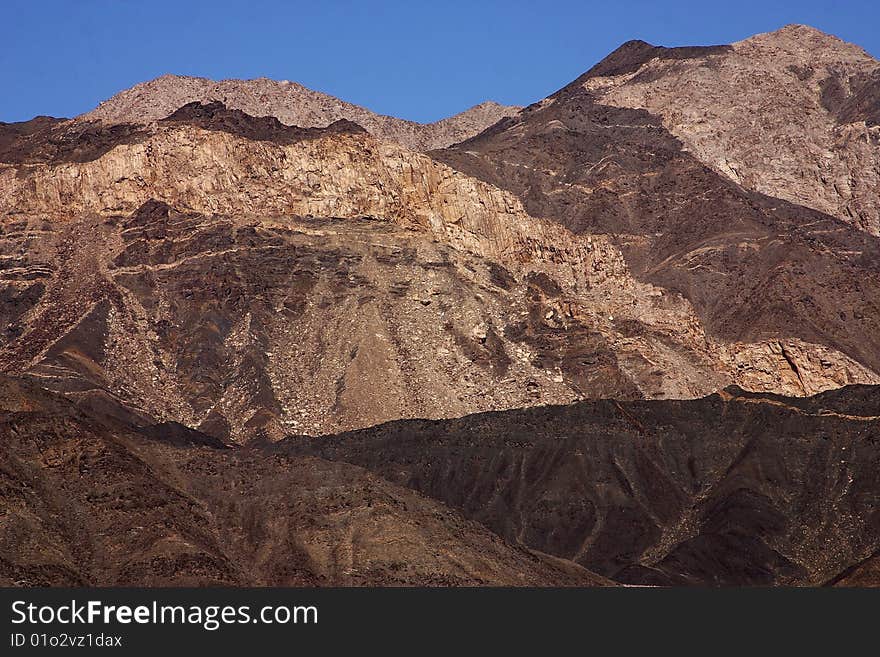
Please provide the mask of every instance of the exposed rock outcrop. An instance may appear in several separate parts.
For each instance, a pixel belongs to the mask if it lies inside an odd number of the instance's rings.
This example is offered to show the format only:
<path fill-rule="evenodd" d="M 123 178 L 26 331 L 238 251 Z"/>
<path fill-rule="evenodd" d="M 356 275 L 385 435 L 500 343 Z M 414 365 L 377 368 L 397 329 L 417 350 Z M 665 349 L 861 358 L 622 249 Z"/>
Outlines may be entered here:
<path fill-rule="evenodd" d="M 470 140 L 431 155 L 455 168 L 518 195 L 529 214 L 560 223 L 578 234 L 604 233 L 621 249 L 634 278 L 688 298 L 710 339 L 727 344 L 807 343 L 847 355 L 829 369 L 845 372 L 854 366 L 880 371 L 880 239 L 831 215 L 748 190 L 704 163 L 667 129 L 665 119 L 646 110 L 612 106 L 606 96 L 633 85 L 644 90 L 666 83 L 669 96 L 688 98 L 693 88 L 674 82 L 673 71 L 690 71 L 716 86 L 710 104 L 713 112 L 728 113 L 739 121 L 751 121 L 755 112 L 737 107 L 738 99 L 727 102 L 732 85 L 719 62 L 734 62 L 739 47 L 660 49 L 637 43 L 627 45 L 566 87 Z M 776 88 L 764 89 L 757 73 L 754 92 L 770 107 L 777 103 Z M 752 128 L 776 133 L 774 119 L 755 119 Z M 771 386 L 783 383 L 770 366 L 751 371 L 767 373 Z M 729 137 L 744 149 L 750 134 L 745 127 L 742 140 L 735 131 Z M 673 77 L 648 75 L 647 67 L 658 67 Z M 698 100 L 675 100 L 690 108 L 701 106 Z M 742 385 L 763 385 L 744 373 Z M 798 389 L 794 379 L 782 389 L 791 394 Z M 871 171 L 852 174 L 863 181 L 870 181 Z M 817 352 L 807 359 L 816 363 L 824 358 Z M 711 134 L 713 122 L 698 123 Z M 760 351 L 744 350 L 762 361 Z M 828 368 L 808 367 L 815 375 Z M 797 158 L 801 150 L 785 151 Z"/>

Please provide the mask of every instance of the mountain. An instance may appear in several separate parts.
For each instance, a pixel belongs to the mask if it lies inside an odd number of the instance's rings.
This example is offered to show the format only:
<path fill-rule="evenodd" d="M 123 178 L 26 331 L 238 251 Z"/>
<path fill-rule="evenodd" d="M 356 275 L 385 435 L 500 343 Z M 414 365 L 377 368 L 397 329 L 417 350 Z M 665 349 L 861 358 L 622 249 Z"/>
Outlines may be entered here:
<path fill-rule="evenodd" d="M 389 480 L 410 487 L 458 509 L 504 537 L 578 563 L 622 583 L 654 585 L 812 585 L 846 582 L 877 585 L 876 560 L 880 529 L 880 388 L 855 386 L 803 399 L 748 393 L 734 387 L 702 399 L 681 401 L 588 401 L 569 405 L 480 414 L 446 421 L 400 421 L 364 430 L 314 439 L 295 436 L 273 446 L 281 454 L 309 454 L 360 465 Z"/>
<path fill-rule="evenodd" d="M 480 525 L 419 494 L 387 482 L 355 466 L 308 457 L 269 455 L 254 451 L 230 450 L 203 434 L 170 423 L 139 428 L 101 412 L 84 409 L 22 381 L 0 377 L 0 448 L 3 458 L 3 493 L 0 499 L 0 585 L 9 586 L 140 586 L 491 585 L 602 585 L 608 582 L 576 565 L 505 542 Z"/>
<path fill-rule="evenodd" d="M 860 48 L 806 26 L 791 25 L 772 33 L 758 35 L 725 48 L 706 52 L 697 57 L 679 58 L 653 54 L 644 43 L 626 43 L 614 56 L 627 60 L 627 65 L 606 69 L 595 68 L 576 82 L 594 93 L 598 103 L 615 107 L 644 109 L 662 118 L 662 125 L 683 143 L 690 153 L 747 189 L 821 211 L 877 236 L 880 230 L 880 63 Z"/>
<path fill-rule="evenodd" d="M 877 585 L 876 556 L 880 541 L 880 407 L 877 387 L 849 387 L 807 399 L 750 394 L 736 389 L 691 401 L 593 402 L 483 414 L 442 421 L 406 420 L 330 437 L 293 436 L 281 442 L 230 448 L 206 435 L 171 422 L 138 426 L 110 403 L 81 405 L 16 378 L 0 378 L 0 432 L 4 477 L 0 531 L 0 580 L 7 585 L 527 585 L 606 585 L 610 580 L 641 585 Z"/>
<path fill-rule="evenodd" d="M 787 139 L 776 127 L 785 124 L 790 93 L 755 73 L 736 76 L 738 62 L 751 56 L 750 70 L 775 70 L 777 58 L 789 67 L 790 59 L 765 54 L 780 52 L 802 33 L 807 35 L 798 53 L 819 52 L 816 63 L 856 61 L 862 67 L 872 62 L 855 48 L 833 39 L 821 39 L 822 49 L 812 41 L 814 31 L 786 29 L 732 46 L 668 49 L 637 42 L 626 44 L 565 88 L 461 144 L 431 153 L 436 159 L 517 195 L 531 215 L 560 223 L 575 233 L 605 233 L 620 248 L 635 279 L 687 297 L 709 336 L 725 342 L 760 342 L 771 337 L 796 339 L 834 349 L 875 372 L 880 365 L 880 241 L 863 226 L 747 187 L 700 159 L 700 151 L 666 127 L 670 120 L 648 109 L 614 106 L 626 89 L 663 86 L 689 108 L 709 103 L 723 116 L 735 115 L 769 134 L 754 142 L 753 133 L 709 116 L 696 123 L 707 134 L 725 133 L 771 168 L 778 159 L 760 150 Z M 813 141 L 801 141 L 786 152 L 803 164 L 805 180 L 821 174 L 809 159 Z M 682 71 L 694 71 L 714 85 L 712 94 L 675 77 Z M 876 192 L 871 165 L 867 163 L 846 174 Z M 740 175 L 766 181 L 781 180 L 774 172 L 742 165 Z M 817 83 L 787 72 L 788 85 L 800 85 L 807 96 Z M 874 141 L 861 141 L 873 158 L 880 152 Z M 852 130 L 876 131 L 863 122 L 850 124 Z M 755 115 L 757 104 L 769 115 L 779 109 L 782 117 Z M 833 115 L 821 108 L 830 129 Z"/>
<path fill-rule="evenodd" d="M 427 127 L 380 116 L 290 83 L 165 77 L 121 93 L 86 116 L 0 125 L 0 404 L 6 468 L 0 536 L 0 576 L 21 584 L 602 584 L 876 584 L 878 542 L 876 441 L 880 408 L 880 238 L 874 228 L 877 63 L 859 49 L 807 28 L 790 27 L 732 45 L 671 48 L 629 41 L 560 91 L 517 112 L 492 106 Z"/>
<path fill-rule="evenodd" d="M 619 249 L 608 236 L 576 234 L 553 222 L 531 217 L 514 196 L 393 143 L 377 140 L 354 124 L 338 122 L 324 129 L 302 129 L 213 104 L 195 103 L 150 126 L 96 126 L 45 138 L 37 131 L 11 140 L 6 152 L 19 159 L 0 166 L 0 194 L 4 209 L 5 336 L 0 344 L 0 370 L 12 374 L 27 374 L 53 390 L 78 395 L 108 394 L 154 418 L 180 422 L 224 439 L 243 443 L 261 433 L 277 439 L 290 432 L 320 435 L 404 417 L 451 417 L 486 410 L 566 402 L 585 397 L 644 398 L 697 397 L 734 383 L 755 389 L 805 395 L 848 383 L 880 383 L 876 370 L 820 342 L 771 334 L 752 341 L 722 341 L 709 336 L 686 298 L 634 279 Z"/>
<path fill-rule="evenodd" d="M 164 118 L 184 105 L 194 102 L 220 102 L 231 109 L 241 110 L 253 116 L 273 116 L 285 124 L 303 127 L 324 127 L 338 120 L 347 120 L 357 123 L 379 138 L 397 142 L 419 151 L 445 147 L 474 135 L 506 116 L 513 114 L 521 108 L 487 101 L 453 116 L 426 125 L 374 113 L 367 109 L 289 81 L 276 81 L 267 79 L 215 81 L 198 77 L 165 75 L 126 90 L 101 103 L 96 109 L 77 118 L 81 121 L 99 121 L 109 124 L 150 123 Z"/>

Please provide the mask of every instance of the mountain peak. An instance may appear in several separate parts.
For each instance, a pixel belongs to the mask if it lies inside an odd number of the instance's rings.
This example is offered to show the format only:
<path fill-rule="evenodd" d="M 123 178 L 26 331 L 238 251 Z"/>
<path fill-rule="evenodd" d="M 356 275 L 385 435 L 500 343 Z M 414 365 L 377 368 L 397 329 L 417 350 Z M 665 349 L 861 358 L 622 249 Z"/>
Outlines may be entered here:
<path fill-rule="evenodd" d="M 746 48 L 751 47 L 763 50 L 782 51 L 815 61 L 822 60 L 834 60 L 855 62 L 864 61 L 877 62 L 865 50 L 858 46 L 808 25 L 800 24 L 788 24 L 774 31 L 758 34 L 733 44 L 736 48 Z"/>
<path fill-rule="evenodd" d="M 780 36 L 792 35 L 796 36 L 816 38 L 831 38 L 837 40 L 837 38 L 816 28 L 806 24 L 791 23 L 786 25 L 771 33 Z"/>
<path fill-rule="evenodd" d="M 461 113 L 433 123 L 423 124 L 377 113 L 365 108 L 287 80 L 278 81 L 264 77 L 249 80 L 227 79 L 217 81 L 202 77 L 166 74 L 122 91 L 102 103 L 94 110 L 80 116 L 80 120 L 95 120 L 112 124 L 146 124 L 163 119 L 190 103 L 208 104 L 220 101 L 228 110 L 239 110 L 253 117 L 274 117 L 284 124 L 304 128 L 322 128 L 341 120 L 356 123 L 377 137 L 402 144 L 410 149 L 425 151 L 443 147 L 465 140 L 521 108 L 500 105 L 491 101 L 484 102 Z"/>
<path fill-rule="evenodd" d="M 669 47 L 654 45 L 645 41 L 636 39 L 624 43 L 591 68 L 579 79 L 574 82 L 579 84 L 583 79 L 595 77 L 610 77 L 635 72 L 644 64 L 655 58 L 671 60 L 697 58 L 725 52 L 731 50 L 731 46 L 725 45 L 693 46 Z"/>

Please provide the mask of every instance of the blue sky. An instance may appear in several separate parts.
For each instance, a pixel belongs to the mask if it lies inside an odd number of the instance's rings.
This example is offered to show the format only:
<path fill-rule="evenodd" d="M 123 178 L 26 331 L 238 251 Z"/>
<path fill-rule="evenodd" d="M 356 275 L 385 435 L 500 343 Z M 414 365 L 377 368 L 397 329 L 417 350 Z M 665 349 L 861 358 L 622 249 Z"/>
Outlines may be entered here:
<path fill-rule="evenodd" d="M 197 2 L 82 0 L 54 1 L 4 0 L 0 62 L 0 121 L 21 121 L 39 114 L 73 117 L 122 89 L 165 73 L 197 75 L 218 79 L 265 77 L 293 80 L 377 111 L 419 121 L 436 120 L 489 98 L 505 103 L 526 104 L 542 98 L 572 80 L 621 43 L 635 37 L 661 45 L 728 43 L 790 23 L 806 23 L 860 45 L 880 57 L 880 0 L 801 1 L 668 2 L 616 1 L 592 2 L 509 1 L 465 2 L 349 2 L 345 1 L 269 2 L 261 0 Z"/>

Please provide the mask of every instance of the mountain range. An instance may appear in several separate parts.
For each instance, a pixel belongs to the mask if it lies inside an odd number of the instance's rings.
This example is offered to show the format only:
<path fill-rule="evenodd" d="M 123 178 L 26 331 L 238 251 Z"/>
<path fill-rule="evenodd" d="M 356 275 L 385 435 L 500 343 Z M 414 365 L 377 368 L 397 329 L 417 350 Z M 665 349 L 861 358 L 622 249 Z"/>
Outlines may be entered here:
<path fill-rule="evenodd" d="M 433 124 L 419 124 L 381 115 L 292 83 L 165 76 L 124 91 L 80 117 L 0 124 L 0 433 L 5 454 L 0 518 L 0 582 L 18 585 L 615 585 L 872 585 L 880 581 L 880 469 L 880 63 L 859 48 L 805 26 L 789 26 L 730 45 L 671 48 L 630 41 L 548 98 L 521 109 L 488 102 Z"/>

